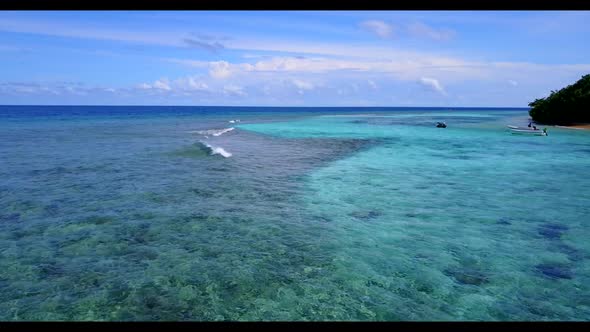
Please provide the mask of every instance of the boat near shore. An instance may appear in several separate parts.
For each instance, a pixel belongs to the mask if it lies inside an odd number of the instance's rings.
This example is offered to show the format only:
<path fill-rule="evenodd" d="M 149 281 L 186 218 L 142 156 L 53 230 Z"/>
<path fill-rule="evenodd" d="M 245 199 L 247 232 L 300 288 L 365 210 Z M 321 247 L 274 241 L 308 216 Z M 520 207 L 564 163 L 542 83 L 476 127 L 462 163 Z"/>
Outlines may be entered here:
<path fill-rule="evenodd" d="M 543 136 L 547 136 L 546 128 L 542 130 L 538 129 L 533 129 L 525 127 L 521 127 L 508 125 L 507 127 L 509 128 L 512 134 L 522 134 L 526 135 Z"/>

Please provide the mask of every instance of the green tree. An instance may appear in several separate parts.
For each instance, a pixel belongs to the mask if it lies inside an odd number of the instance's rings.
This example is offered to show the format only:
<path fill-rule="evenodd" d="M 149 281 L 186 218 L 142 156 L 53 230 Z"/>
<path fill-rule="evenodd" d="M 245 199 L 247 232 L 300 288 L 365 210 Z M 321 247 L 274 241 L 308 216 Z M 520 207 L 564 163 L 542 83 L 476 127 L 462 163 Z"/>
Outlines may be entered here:
<path fill-rule="evenodd" d="M 585 75 L 575 83 L 564 88 L 558 91 L 552 91 L 548 97 L 534 100 L 528 104 L 531 108 L 529 114 L 535 122 L 540 123 L 547 124 L 570 125 L 576 123 L 586 123 L 590 122 L 590 75 Z"/>

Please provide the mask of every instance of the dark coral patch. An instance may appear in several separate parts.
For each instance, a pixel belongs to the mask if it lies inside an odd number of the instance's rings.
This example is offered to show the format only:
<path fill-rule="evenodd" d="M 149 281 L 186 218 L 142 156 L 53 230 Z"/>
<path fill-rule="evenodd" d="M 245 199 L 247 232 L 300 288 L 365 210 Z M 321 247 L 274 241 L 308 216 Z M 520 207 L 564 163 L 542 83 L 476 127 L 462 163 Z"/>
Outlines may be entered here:
<path fill-rule="evenodd" d="M 314 216 L 314 219 L 323 223 L 326 223 L 331 222 L 331 219 L 327 217 L 323 216 Z"/>
<path fill-rule="evenodd" d="M 134 248 L 129 254 L 125 255 L 126 259 L 128 259 L 132 261 L 139 261 L 152 260 L 156 259 L 159 255 L 158 254 L 155 250 L 148 247 L 137 247 L 139 248 Z"/>
<path fill-rule="evenodd" d="M 20 214 L 18 213 L 10 213 L 12 214 L 0 215 L 0 221 L 5 222 L 15 222 L 19 220 L 20 218 Z"/>
<path fill-rule="evenodd" d="M 51 217 L 59 215 L 58 214 L 59 210 L 59 206 L 56 204 L 51 204 L 49 205 L 44 207 L 44 211 L 47 216 L 51 216 Z"/>
<path fill-rule="evenodd" d="M 574 261 L 574 262 L 583 260 L 585 258 L 585 254 L 581 251 L 569 245 L 564 243 L 560 243 L 557 247 L 558 250 L 563 253 L 567 255 L 569 260 Z"/>
<path fill-rule="evenodd" d="M 112 283 L 108 289 L 108 297 L 114 301 L 119 302 L 123 301 L 132 293 L 132 289 L 126 284 L 122 283 Z"/>
<path fill-rule="evenodd" d="M 540 264 L 535 266 L 538 272 L 542 273 L 543 275 L 552 279 L 572 279 L 573 274 L 568 266 L 556 264 Z"/>
<path fill-rule="evenodd" d="M 560 239 L 564 231 L 568 230 L 568 227 L 563 225 L 555 224 L 545 224 L 541 226 L 540 225 L 538 232 L 539 234 L 548 239 Z"/>
<path fill-rule="evenodd" d="M 453 269 L 448 269 L 443 272 L 447 275 L 454 278 L 459 284 L 468 285 L 474 285 L 478 286 L 489 282 L 489 277 L 482 272 L 474 269 L 468 268 L 451 268 Z"/>
<path fill-rule="evenodd" d="M 108 216 L 92 216 L 90 217 L 85 219 L 84 222 L 85 223 L 100 225 L 111 222 L 115 220 L 115 218 Z"/>
<path fill-rule="evenodd" d="M 374 218 L 378 217 L 382 215 L 382 213 L 377 211 L 370 211 L 367 216 L 369 218 Z"/>
<path fill-rule="evenodd" d="M 211 190 L 199 188 L 192 188 L 194 189 L 190 189 L 190 191 L 200 197 L 204 197 L 206 198 L 213 197 L 215 194 L 214 190 Z"/>
<path fill-rule="evenodd" d="M 38 268 L 39 274 L 43 279 L 47 278 L 51 278 L 60 277 L 66 274 L 64 268 L 55 262 L 49 262 L 51 263 L 46 263 L 40 264 Z"/>
<path fill-rule="evenodd" d="M 356 211 L 349 214 L 351 216 L 358 219 L 368 220 L 376 218 L 382 215 L 382 213 L 378 211 L 374 211 L 372 210 L 370 211 Z"/>

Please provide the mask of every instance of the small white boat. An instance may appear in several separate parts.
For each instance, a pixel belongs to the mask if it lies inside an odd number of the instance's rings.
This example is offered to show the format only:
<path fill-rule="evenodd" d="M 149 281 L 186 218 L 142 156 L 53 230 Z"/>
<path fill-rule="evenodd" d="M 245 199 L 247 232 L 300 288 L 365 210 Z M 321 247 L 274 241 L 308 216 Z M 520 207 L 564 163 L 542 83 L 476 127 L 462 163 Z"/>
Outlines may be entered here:
<path fill-rule="evenodd" d="M 508 127 L 513 134 L 524 134 L 542 136 L 547 136 L 546 128 L 542 130 L 538 129 L 534 129 L 526 128 L 522 127 L 512 126 L 509 125 Z"/>

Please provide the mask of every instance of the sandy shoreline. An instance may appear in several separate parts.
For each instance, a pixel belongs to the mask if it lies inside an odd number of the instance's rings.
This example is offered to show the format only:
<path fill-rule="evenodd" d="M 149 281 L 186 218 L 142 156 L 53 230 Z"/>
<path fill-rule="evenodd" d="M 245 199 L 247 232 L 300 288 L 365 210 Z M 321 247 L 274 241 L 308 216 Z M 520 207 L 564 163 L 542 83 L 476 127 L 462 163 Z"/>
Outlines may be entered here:
<path fill-rule="evenodd" d="M 554 126 L 560 128 L 573 129 L 577 129 L 590 130 L 590 124 L 575 124 L 577 125 L 563 126 Z"/>

